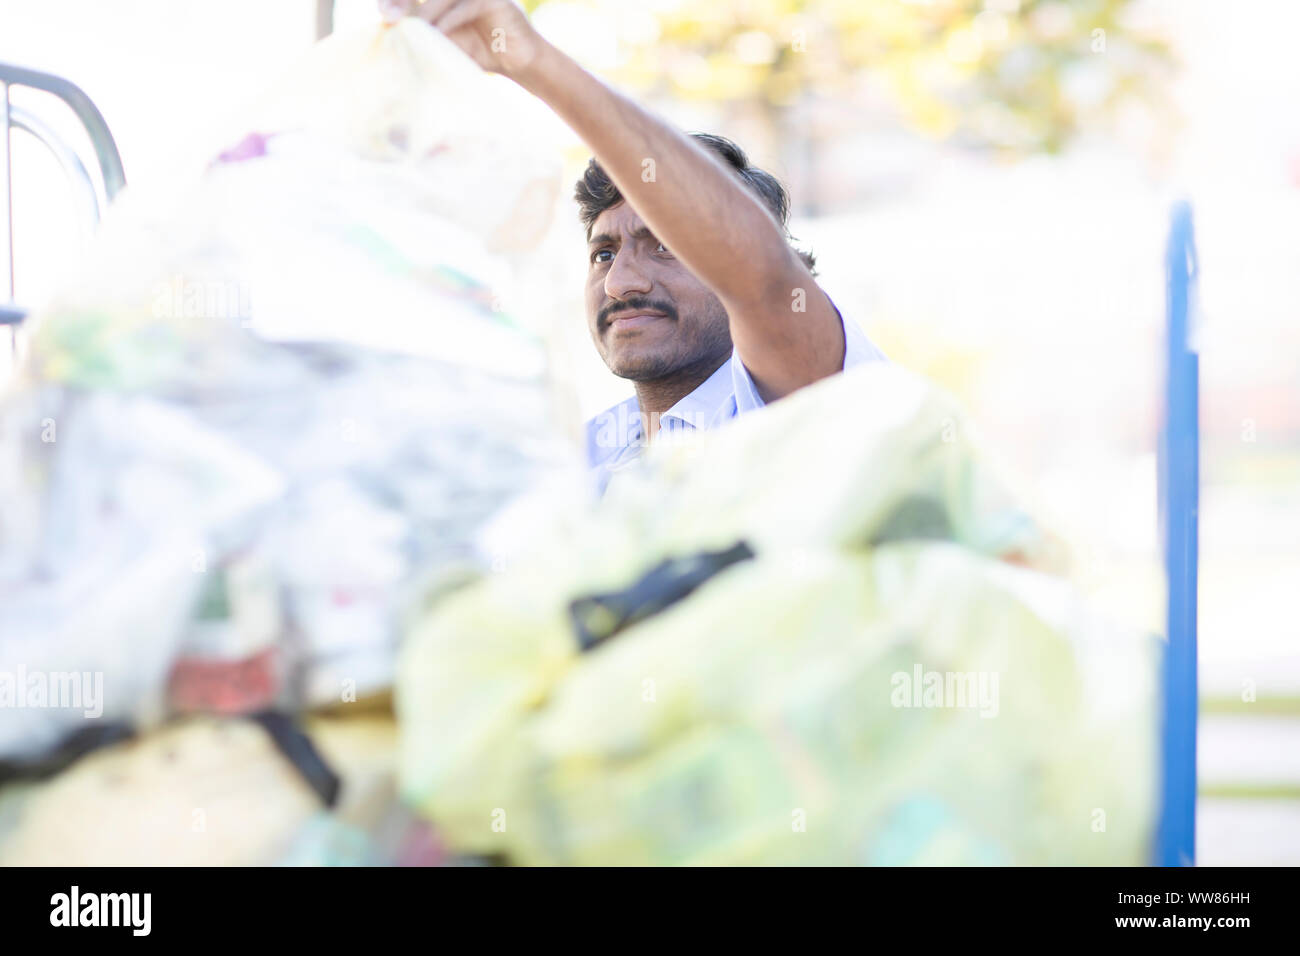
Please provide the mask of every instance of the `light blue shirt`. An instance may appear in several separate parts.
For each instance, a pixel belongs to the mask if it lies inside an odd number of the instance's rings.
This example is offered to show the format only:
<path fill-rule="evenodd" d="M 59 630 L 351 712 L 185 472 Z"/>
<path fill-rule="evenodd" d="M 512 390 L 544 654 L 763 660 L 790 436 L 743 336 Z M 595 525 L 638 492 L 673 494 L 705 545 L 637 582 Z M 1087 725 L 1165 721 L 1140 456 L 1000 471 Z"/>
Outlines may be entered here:
<path fill-rule="evenodd" d="M 764 403 L 750 374 L 734 348 L 732 354 L 708 379 L 665 412 L 660 419 L 661 433 L 712 428 L 730 421 L 740 414 L 762 408 Z M 590 419 L 586 426 L 586 446 L 588 462 L 599 488 L 604 489 L 611 473 L 635 461 L 646 446 L 637 398 L 633 396 Z M 842 320 L 846 343 L 844 369 L 872 361 L 888 361 L 884 355 L 853 322 Z"/>

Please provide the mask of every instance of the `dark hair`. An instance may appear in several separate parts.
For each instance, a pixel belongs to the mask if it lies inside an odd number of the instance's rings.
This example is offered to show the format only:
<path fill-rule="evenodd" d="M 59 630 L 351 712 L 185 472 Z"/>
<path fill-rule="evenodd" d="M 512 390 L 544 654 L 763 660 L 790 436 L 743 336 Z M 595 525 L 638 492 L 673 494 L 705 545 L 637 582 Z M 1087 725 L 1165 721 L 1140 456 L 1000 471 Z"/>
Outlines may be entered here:
<path fill-rule="evenodd" d="M 787 238 L 792 240 L 788 232 L 789 196 L 782 184 L 770 173 L 750 163 L 746 154 L 736 143 L 722 136 L 706 133 L 691 133 L 692 138 L 710 149 L 727 163 L 747 186 L 762 200 L 774 217 Z M 589 238 L 595 221 L 601 213 L 623 201 L 623 196 L 593 156 L 589 161 L 581 179 L 575 185 L 574 198 L 579 206 L 581 220 Z M 815 273 L 815 256 L 811 253 L 795 249 L 811 272 Z"/>

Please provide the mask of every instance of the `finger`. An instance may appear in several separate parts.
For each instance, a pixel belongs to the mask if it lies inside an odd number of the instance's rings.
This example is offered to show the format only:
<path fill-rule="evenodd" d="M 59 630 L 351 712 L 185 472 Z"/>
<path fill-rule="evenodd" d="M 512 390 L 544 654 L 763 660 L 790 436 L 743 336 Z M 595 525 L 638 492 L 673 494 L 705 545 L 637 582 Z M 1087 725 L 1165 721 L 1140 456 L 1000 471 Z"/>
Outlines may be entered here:
<path fill-rule="evenodd" d="M 433 25 L 446 34 L 450 34 L 460 27 L 475 20 L 484 14 L 488 10 L 487 0 L 461 0 L 456 5 L 434 20 Z"/>
<path fill-rule="evenodd" d="M 428 22 L 436 24 L 436 20 L 457 4 L 461 0 L 425 0 L 416 6 L 413 11 L 414 15 Z"/>

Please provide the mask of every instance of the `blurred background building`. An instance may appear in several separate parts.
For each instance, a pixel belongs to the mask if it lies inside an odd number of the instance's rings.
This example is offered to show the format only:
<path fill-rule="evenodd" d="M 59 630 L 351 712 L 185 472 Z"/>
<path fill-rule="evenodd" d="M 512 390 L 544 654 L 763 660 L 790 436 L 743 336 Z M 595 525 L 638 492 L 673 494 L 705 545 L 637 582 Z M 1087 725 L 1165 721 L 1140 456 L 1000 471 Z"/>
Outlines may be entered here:
<path fill-rule="evenodd" d="M 788 0 L 528 0 L 538 28 L 575 57 L 683 127 L 730 135 L 792 188 L 795 236 L 818 255 L 822 281 L 845 315 L 859 322 L 894 361 L 930 376 L 961 396 L 990 442 L 1078 548 L 1081 579 L 1120 616 L 1159 628 L 1163 604 L 1156 537 L 1155 444 L 1160 411 L 1164 309 L 1162 255 L 1170 203 L 1184 197 L 1194 203 L 1202 273 L 1198 331 L 1202 381 L 1200 862 L 1300 864 L 1300 631 L 1288 599 L 1300 591 L 1300 115 L 1300 73 L 1291 63 L 1300 6 L 1268 0 Z M 147 189 L 208 160 L 225 143 L 226 123 L 323 30 L 375 22 L 373 0 L 227 0 L 221 4 L 171 0 L 0 0 L 0 59 L 67 76 L 98 103 L 117 137 L 130 184 Z M 40 147 L 14 135 L 16 297 L 35 307 L 75 264 L 83 242 L 72 197 Z M 553 322 L 581 413 L 591 414 L 631 392 L 604 369 L 588 341 L 581 300 L 584 248 L 574 209 L 564 202 L 530 305 Z M 14 95 L 74 140 L 78 132 L 35 93 Z M 555 137 L 576 179 L 587 153 L 557 122 Z"/>

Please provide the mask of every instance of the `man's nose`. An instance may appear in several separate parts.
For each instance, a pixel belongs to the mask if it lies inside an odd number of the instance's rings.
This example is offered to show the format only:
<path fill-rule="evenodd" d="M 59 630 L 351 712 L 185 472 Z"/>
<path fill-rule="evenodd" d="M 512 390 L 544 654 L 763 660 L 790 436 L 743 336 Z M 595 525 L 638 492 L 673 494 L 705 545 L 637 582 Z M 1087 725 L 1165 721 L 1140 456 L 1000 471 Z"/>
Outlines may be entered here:
<path fill-rule="evenodd" d="M 637 264 L 635 255 L 626 250 L 620 250 L 616 255 L 614 260 L 606 274 L 605 285 L 605 292 L 610 299 L 621 300 L 634 295 L 647 295 L 652 291 L 653 283 L 643 270 Z"/>

